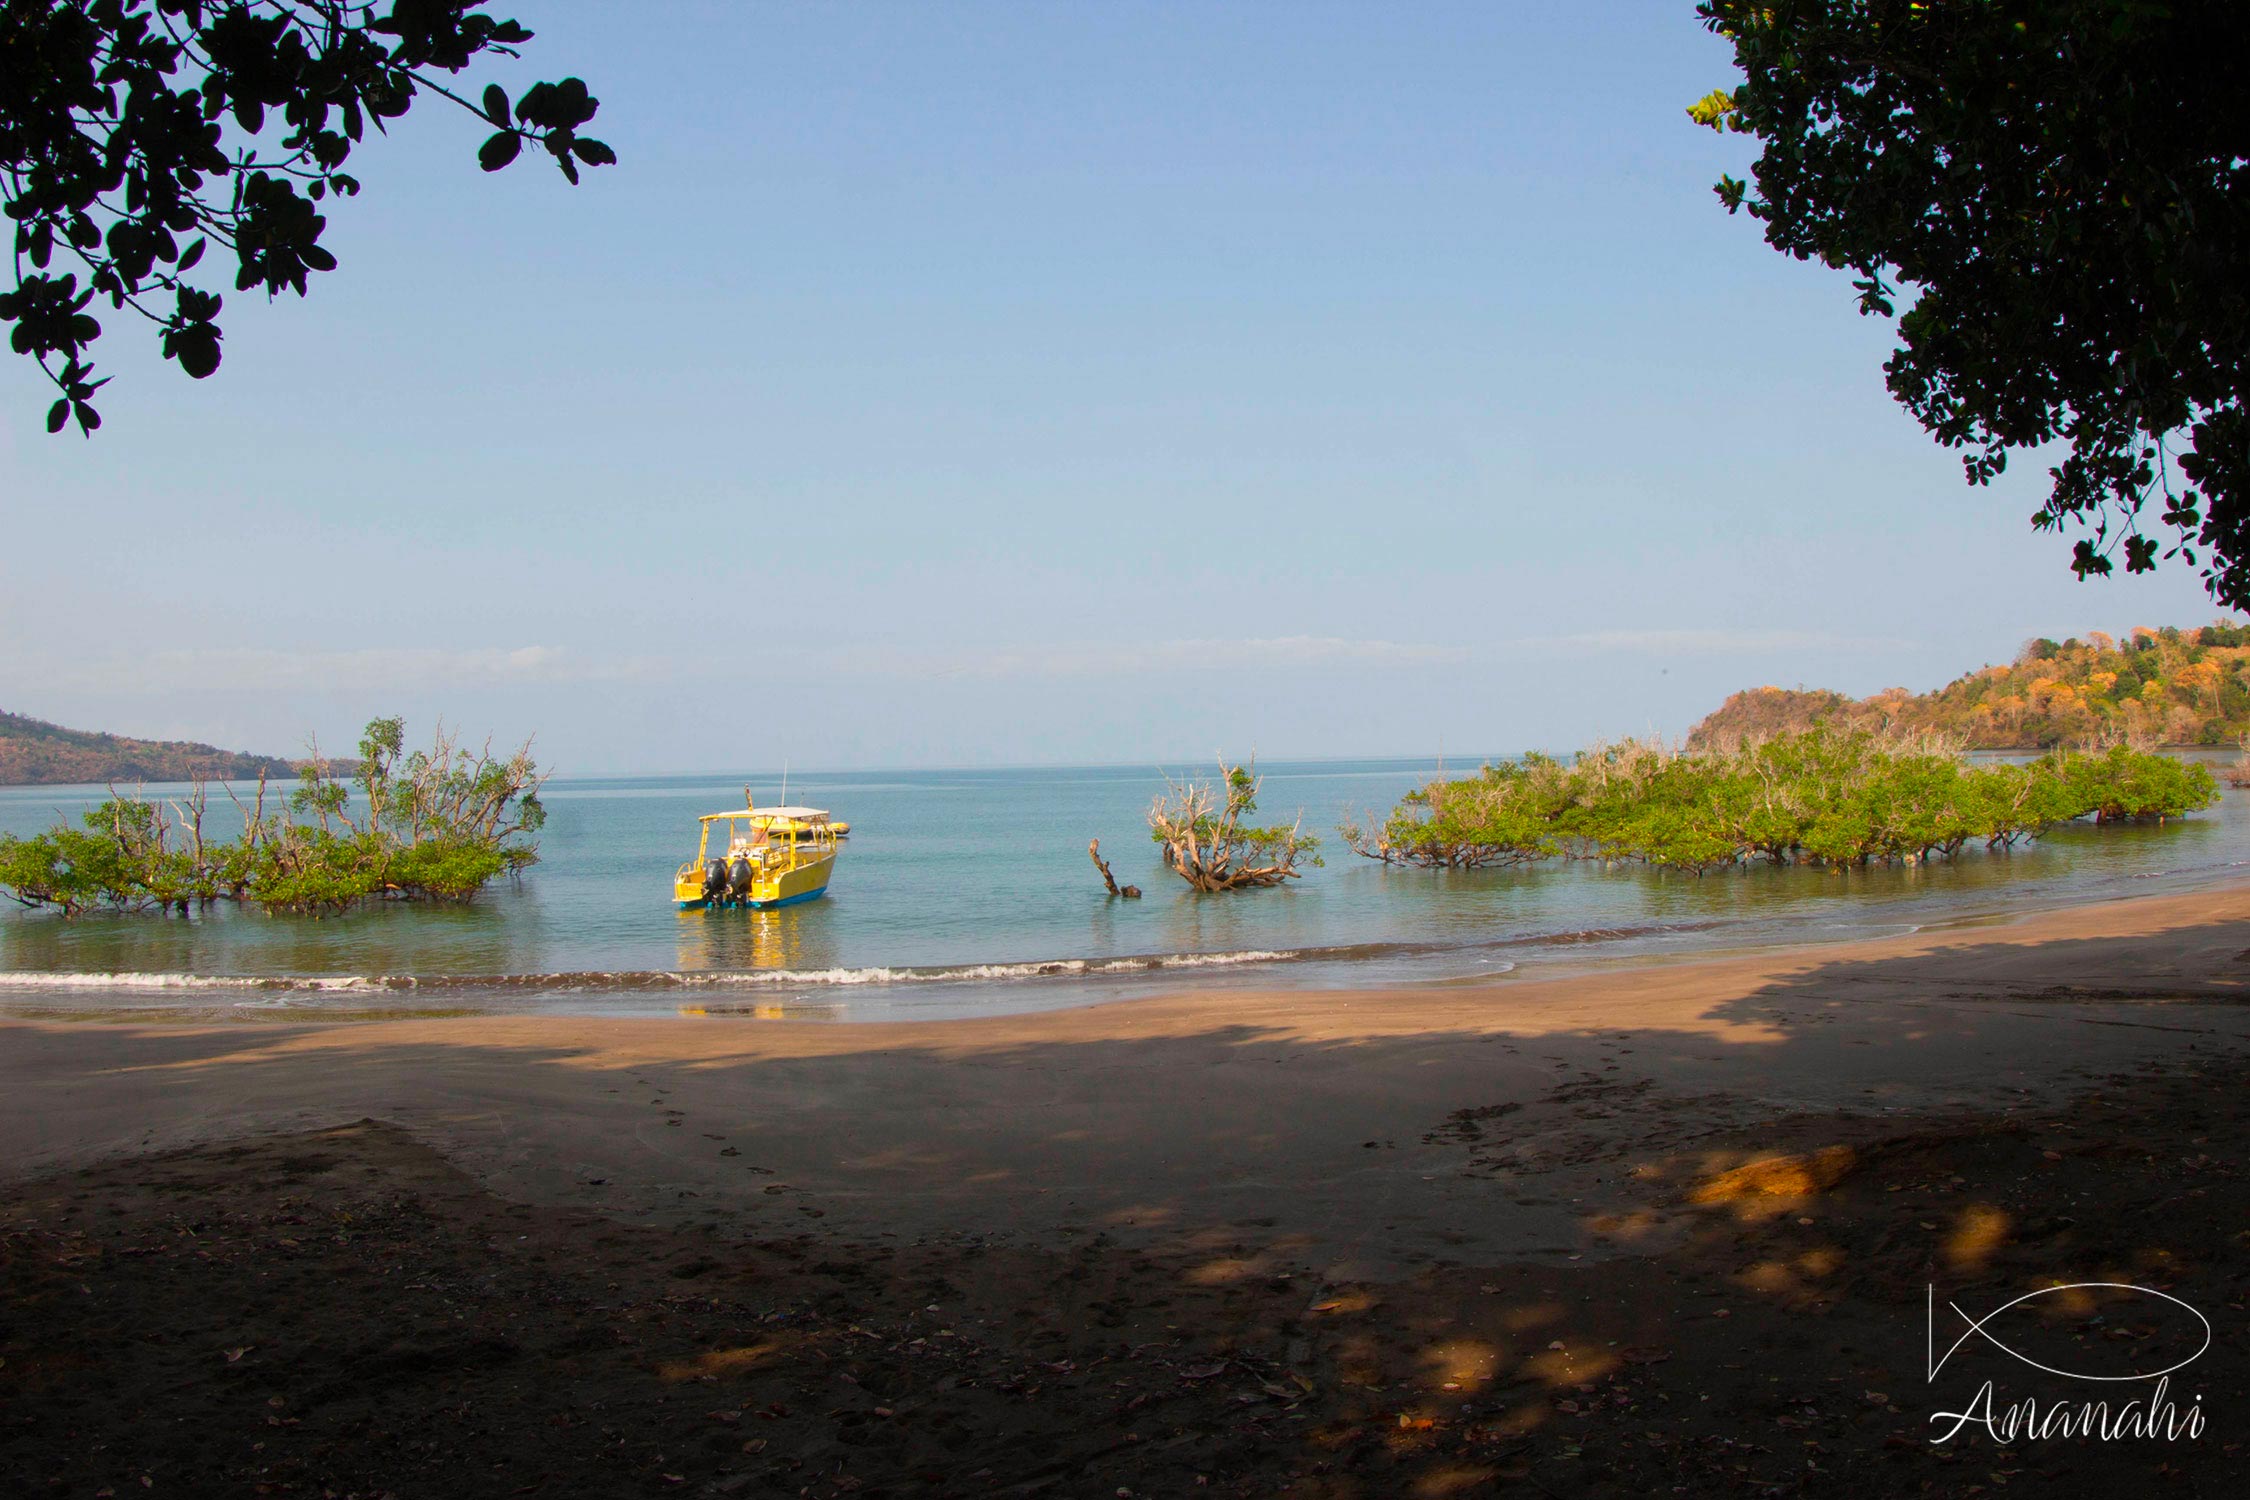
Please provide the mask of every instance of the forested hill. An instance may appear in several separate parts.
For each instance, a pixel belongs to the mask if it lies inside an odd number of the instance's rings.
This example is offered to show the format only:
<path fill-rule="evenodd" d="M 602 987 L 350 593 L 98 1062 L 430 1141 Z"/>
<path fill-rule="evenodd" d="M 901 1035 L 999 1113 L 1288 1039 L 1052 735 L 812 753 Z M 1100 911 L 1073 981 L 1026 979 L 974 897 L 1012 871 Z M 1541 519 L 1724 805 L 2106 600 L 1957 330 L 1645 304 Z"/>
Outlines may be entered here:
<path fill-rule="evenodd" d="M 1690 732 L 1689 745 L 1700 749 L 1800 729 L 1819 719 L 1856 727 L 1942 733 L 1975 748 L 2042 748 L 2120 736 L 2143 742 L 2183 745 L 2233 744 L 2250 731 L 2250 626 L 2219 624 L 2194 630 L 2135 628 L 2121 642 L 2099 631 L 2059 642 L 2044 637 L 2028 642 L 2013 662 L 1972 672 L 1935 691 L 1917 696 L 1897 687 L 1858 701 L 1832 691 L 1764 687 L 1737 692 Z"/>
<path fill-rule="evenodd" d="M 69 729 L 0 710 L 0 785 L 21 785 L 191 780 L 198 775 L 212 779 L 254 779 L 261 773 L 294 781 L 297 766 L 289 760 L 231 752 L 200 743 L 151 741 Z"/>

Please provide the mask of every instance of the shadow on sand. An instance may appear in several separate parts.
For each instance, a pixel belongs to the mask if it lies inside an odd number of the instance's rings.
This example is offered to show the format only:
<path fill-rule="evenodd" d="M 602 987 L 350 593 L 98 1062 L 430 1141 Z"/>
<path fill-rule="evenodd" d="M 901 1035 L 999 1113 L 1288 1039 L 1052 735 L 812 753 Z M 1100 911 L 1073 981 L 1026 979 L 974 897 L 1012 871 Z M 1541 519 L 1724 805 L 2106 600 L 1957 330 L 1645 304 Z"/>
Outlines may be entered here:
<path fill-rule="evenodd" d="M 302 1028 L 9 1030 L 9 1137 L 36 1162 L 115 1153 L 129 1127 L 259 1138 L 75 1167 L 20 1186 L 8 1221 L 0 1353 L 13 1388 L 0 1466 L 29 1492 L 124 1493 L 160 1472 L 234 1493 L 1451 1495 L 1526 1487 L 1549 1494 L 2094 1492 L 2162 1478 L 2185 1494 L 2229 1490 L 2250 1390 L 2237 1331 L 2246 1297 L 2242 972 L 2250 924 L 2226 921 L 2127 938 L 1981 943 L 1889 958 L 1821 957 L 1744 987 L 1681 968 L 1621 972 L 1603 983 L 1632 1017 L 1611 1026 L 1579 1002 L 1414 1025 L 1427 1011 L 1227 1020 L 1227 1002 L 1117 1009 L 1077 1039 L 1011 1028 L 643 1028 L 604 1040 L 536 1041 L 537 1026 Z M 2167 1291 L 2221 1330 L 2169 1394 L 2209 1423 L 2199 1438 L 1928 1439 L 1989 1380 L 1998 1404 L 2148 1400 L 2149 1382 L 2100 1384 L 2032 1369 L 2157 1370 L 2186 1338 L 2181 1314 L 2126 1292 L 2047 1298 L 2001 1346 L 1977 1339 L 1931 1380 L 1924 1345 L 2027 1289 L 2102 1281 Z"/>

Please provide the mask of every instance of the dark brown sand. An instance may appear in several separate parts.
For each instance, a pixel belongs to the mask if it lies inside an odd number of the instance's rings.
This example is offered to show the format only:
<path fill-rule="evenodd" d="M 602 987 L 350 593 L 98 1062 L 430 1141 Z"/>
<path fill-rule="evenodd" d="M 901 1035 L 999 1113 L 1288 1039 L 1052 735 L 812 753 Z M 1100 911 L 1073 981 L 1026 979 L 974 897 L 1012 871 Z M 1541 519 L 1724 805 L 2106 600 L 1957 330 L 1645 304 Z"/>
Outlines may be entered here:
<path fill-rule="evenodd" d="M 1181 997 L 985 1022 L 857 1027 L 734 1021 L 455 1020 L 311 1026 L 0 1025 L 0 1495 L 850 1495 L 2057 1494 L 2237 1494 L 2250 1427 L 2250 1190 L 2245 1181 L 2250 896 L 2230 893 L 2087 908 L 2002 928 L 1470 989 Z M 2152 1385 L 2045 1374 L 1974 1337 L 1929 1381 L 1924 1305 L 1935 1286 L 1939 1351 L 1976 1315 L 2040 1286 L 2098 1281 L 2167 1291 L 2209 1318 L 2217 1339 L 2166 1388 L 2199 1436 L 1929 1441 L 1989 1378 L 2008 1404 L 2146 1401 Z M 2015 1349 L 2080 1373 L 2151 1372 L 2194 1351 L 2193 1315 L 2141 1292 L 2052 1295 L 1993 1325 Z"/>

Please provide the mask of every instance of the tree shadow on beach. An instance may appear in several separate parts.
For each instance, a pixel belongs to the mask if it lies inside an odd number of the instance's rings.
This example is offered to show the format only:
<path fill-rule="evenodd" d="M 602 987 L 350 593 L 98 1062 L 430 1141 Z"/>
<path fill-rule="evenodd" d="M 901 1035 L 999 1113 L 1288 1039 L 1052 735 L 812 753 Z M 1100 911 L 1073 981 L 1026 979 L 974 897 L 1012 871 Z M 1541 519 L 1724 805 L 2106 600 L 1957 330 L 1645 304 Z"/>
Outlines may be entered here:
<path fill-rule="evenodd" d="M 50 1179 L 8 1265 L 68 1280 L 111 1219 L 138 1237 L 105 1251 L 118 1298 L 159 1246 L 183 1278 L 134 1312 L 169 1347 L 198 1350 L 150 1400 L 219 1399 L 231 1349 L 255 1343 L 273 1388 L 329 1392 L 296 1420 L 326 1445 L 299 1476 L 415 1472 L 406 1411 L 435 1401 L 433 1453 L 486 1431 L 515 1491 L 569 1493 L 542 1440 L 651 1493 L 1162 1493 L 1451 1494 L 1522 1481 L 1555 1493 L 1818 1491 L 1847 1471 L 1858 1494 L 1955 1490 L 2000 1472 L 2055 1494 L 2150 1479 L 2158 1466 L 2216 1493 L 2224 1449 L 2194 1444 L 1929 1445 L 1928 1413 L 1961 1393 L 1923 1377 L 1925 1286 L 1991 1307 L 2033 1281 L 2117 1281 L 2169 1289 L 2216 1319 L 2243 1303 L 2239 962 L 2250 924 L 2217 923 L 2131 938 L 1978 944 L 1898 957 L 1828 956 L 1654 1024 L 1601 1025 L 1580 1006 L 1416 1030 L 1365 1016 L 1353 1034 L 1227 1019 L 1228 995 L 1079 1040 L 824 1028 L 636 1028 L 629 1041 L 540 1041 L 541 1029 L 255 1027 L 104 1032 L 98 1066 L 60 1029 L 11 1029 L 12 1140 L 104 1140 L 121 1161 Z M 324 1266 L 346 1326 L 221 1332 L 215 1297 L 253 1321 L 263 1255 Z M 2138 1356 L 2172 1333 L 2122 1313 L 2052 1331 Z M 2224 1340 L 2196 1369 L 2211 1411 L 2242 1410 L 2242 1364 Z M 406 1136 L 439 1143 L 468 1177 L 398 1190 Z M 127 1120 L 184 1136 L 273 1136 L 136 1161 Z M 1648 1000 L 1694 995 L 1693 973 L 1619 970 L 1610 988 Z M 489 1293 L 499 1325 L 454 1339 L 443 1319 Z M 306 1140 L 343 1112 L 391 1121 L 367 1139 Z M 246 1476 L 250 1439 L 196 1461 Z M 130 1098 L 107 1137 L 79 1111 Z M 111 1356 L 87 1356 L 122 1390 L 138 1378 Z M 58 1291 L 39 1305 L 74 1328 L 78 1304 Z M 552 1399 L 530 1393 L 558 1371 L 582 1382 Z M 45 1390 L 86 1395 L 65 1370 Z"/>

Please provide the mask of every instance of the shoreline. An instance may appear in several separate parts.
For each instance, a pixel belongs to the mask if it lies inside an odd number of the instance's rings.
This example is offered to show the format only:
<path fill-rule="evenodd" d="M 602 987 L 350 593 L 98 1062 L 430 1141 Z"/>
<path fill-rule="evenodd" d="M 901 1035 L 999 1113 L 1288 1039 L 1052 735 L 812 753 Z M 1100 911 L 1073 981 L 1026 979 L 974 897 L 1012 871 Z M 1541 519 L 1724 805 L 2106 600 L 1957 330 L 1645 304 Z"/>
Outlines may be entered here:
<path fill-rule="evenodd" d="M 2083 910 L 2222 895 L 2241 880 L 2232 868 L 2167 873 L 2158 892 L 2120 896 L 2041 896 L 2035 888 L 1983 908 L 1924 914 L 1867 908 L 1856 926 L 1811 909 L 1796 918 L 1847 929 L 1828 936 L 1781 938 L 1744 933 L 1686 949 L 1631 945 L 1669 934 L 1774 925 L 1772 917 L 1637 927 L 1542 930 L 1486 941 L 1397 940 L 1246 950 L 1196 950 L 799 970 L 783 968 L 461 973 L 207 973 L 149 970 L 86 971 L 0 970 L 0 1026 L 15 1021 L 69 1025 L 360 1025 L 421 1020 L 722 1021 L 769 1026 L 784 1020 L 843 1027 L 957 1024 L 1171 1000 L 1190 995 L 1257 997 L 1280 993 L 1412 993 L 1579 980 L 1682 965 L 1775 960 L 1801 953 L 1848 953 L 1893 940 L 1999 930 Z M 1446 956 L 1456 959 L 1490 950 L 1475 970 L 1404 977 L 1353 975 L 1355 966 Z M 665 1009 L 624 1006 L 625 998 L 660 1000 Z M 232 993 L 276 998 L 225 1002 Z M 88 1005 L 79 996 L 127 1003 Z M 1623 952 L 1578 952 L 1623 944 Z"/>
<path fill-rule="evenodd" d="M 2250 1041 L 2241 952 L 2250 948 L 2250 889 L 2064 907 L 1988 926 L 1464 984 L 1377 989 L 1195 988 L 1076 1007 L 930 1021 L 488 1015 L 333 1023 L 262 1015 L 217 1023 L 0 1019 L 0 1144 L 18 1179 L 128 1155 L 375 1118 L 399 1124 L 506 1197 L 769 1228 L 776 1197 L 819 1211 L 834 1233 L 934 1232 L 989 1216 L 1024 1234 L 1091 1217 L 1139 1234 L 1158 1226 L 1294 1218 L 1303 1244 L 1371 1274 L 1469 1243 L 1504 1254 L 1599 1250 L 1556 1204 L 1615 1192 L 1585 1184 L 1531 1204 L 1480 1204 L 1462 1224 L 1446 1224 L 1462 1161 L 1431 1174 L 1396 1167 L 1403 1147 L 1443 1133 L 1456 1111 L 1523 1111 L 1521 1126 L 1578 1140 L 1546 1174 L 1574 1182 L 1625 1140 L 1645 1150 L 1788 1113 L 1875 1120 L 2048 1096 L 2096 1063 L 2107 1071 L 2173 1056 L 2194 1035 L 2220 1046 Z M 1397 1237 L 1378 1248 L 1364 1210 L 1371 1197 L 1396 1204 Z M 2193 1007 L 2192 1031 L 2147 1022 L 2150 1003 Z M 715 1141 L 759 1138 L 758 1181 Z M 1614 1100 L 1590 1110 L 1571 1091 L 1590 1077 Z"/>

